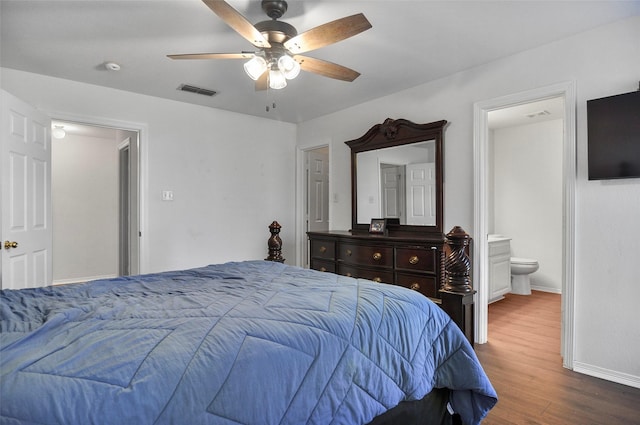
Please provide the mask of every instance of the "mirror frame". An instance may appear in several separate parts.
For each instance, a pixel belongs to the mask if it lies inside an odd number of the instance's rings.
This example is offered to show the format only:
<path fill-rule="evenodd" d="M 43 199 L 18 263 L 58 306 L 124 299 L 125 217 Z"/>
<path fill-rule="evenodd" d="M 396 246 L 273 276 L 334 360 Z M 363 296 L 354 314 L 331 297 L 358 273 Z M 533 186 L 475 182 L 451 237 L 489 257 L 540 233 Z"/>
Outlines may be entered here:
<path fill-rule="evenodd" d="M 351 175 L 352 207 L 352 232 L 368 232 L 370 223 L 362 224 L 357 223 L 357 153 L 426 141 L 435 140 L 436 198 L 436 226 L 404 225 L 399 225 L 398 232 L 425 233 L 442 233 L 443 229 L 444 200 L 443 189 L 443 153 L 444 131 L 447 121 L 443 120 L 425 124 L 417 124 L 405 119 L 395 119 L 387 118 L 383 123 L 374 125 L 360 138 L 344 142 L 351 148 Z"/>

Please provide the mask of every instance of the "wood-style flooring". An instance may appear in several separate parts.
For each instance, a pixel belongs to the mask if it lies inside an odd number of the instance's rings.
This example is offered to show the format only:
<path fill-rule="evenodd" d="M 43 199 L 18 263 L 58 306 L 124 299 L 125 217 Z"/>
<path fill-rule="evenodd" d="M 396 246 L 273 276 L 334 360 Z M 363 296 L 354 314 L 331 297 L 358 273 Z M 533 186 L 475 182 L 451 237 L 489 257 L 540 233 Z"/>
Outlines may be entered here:
<path fill-rule="evenodd" d="M 476 352 L 499 397 L 498 403 L 489 413 L 482 425 L 522 424 L 579 425 L 640 424 L 640 389 L 619 384 L 577 373 L 563 368 L 560 352 L 561 295 L 534 291 L 530 296 L 507 294 L 506 298 L 489 305 L 489 343 L 475 345 Z"/>

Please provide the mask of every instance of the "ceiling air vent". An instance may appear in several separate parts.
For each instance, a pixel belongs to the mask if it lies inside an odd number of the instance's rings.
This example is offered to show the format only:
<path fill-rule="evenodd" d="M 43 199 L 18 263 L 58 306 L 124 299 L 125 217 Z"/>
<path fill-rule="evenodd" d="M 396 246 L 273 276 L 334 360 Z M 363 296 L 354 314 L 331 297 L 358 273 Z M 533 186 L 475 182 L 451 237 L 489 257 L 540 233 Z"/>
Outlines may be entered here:
<path fill-rule="evenodd" d="M 178 90 L 208 96 L 213 96 L 217 93 L 216 91 L 185 84 L 183 84 L 178 87 Z"/>
<path fill-rule="evenodd" d="M 534 118 L 536 117 L 550 115 L 550 112 L 546 110 L 541 110 L 543 111 L 540 111 L 529 113 L 525 115 L 528 118 Z"/>

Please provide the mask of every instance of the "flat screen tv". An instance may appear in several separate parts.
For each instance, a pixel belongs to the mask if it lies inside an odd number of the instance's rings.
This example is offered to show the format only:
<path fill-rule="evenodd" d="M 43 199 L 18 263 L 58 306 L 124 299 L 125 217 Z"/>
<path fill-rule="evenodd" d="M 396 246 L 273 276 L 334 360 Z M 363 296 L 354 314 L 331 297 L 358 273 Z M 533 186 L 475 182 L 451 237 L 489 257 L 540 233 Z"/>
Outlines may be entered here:
<path fill-rule="evenodd" d="M 587 101 L 588 139 L 588 180 L 597 180 L 627 178 L 640 178 L 640 91 L 628 93 Z"/>

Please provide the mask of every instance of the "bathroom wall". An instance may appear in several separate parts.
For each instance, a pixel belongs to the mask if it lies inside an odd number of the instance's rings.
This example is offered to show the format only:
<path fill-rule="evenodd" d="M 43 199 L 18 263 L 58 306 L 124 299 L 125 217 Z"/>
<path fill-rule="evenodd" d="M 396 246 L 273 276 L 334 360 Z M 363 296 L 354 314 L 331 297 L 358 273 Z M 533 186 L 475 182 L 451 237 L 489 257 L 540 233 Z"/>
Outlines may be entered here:
<path fill-rule="evenodd" d="M 493 151 L 493 218 L 490 222 L 491 233 L 501 234 L 512 238 L 511 245 L 512 256 L 537 259 L 540 265 L 539 271 L 531 275 L 531 288 L 560 294 L 562 287 L 562 173 L 563 120 L 557 119 L 533 124 L 502 128 L 493 130 L 491 151 Z"/>

